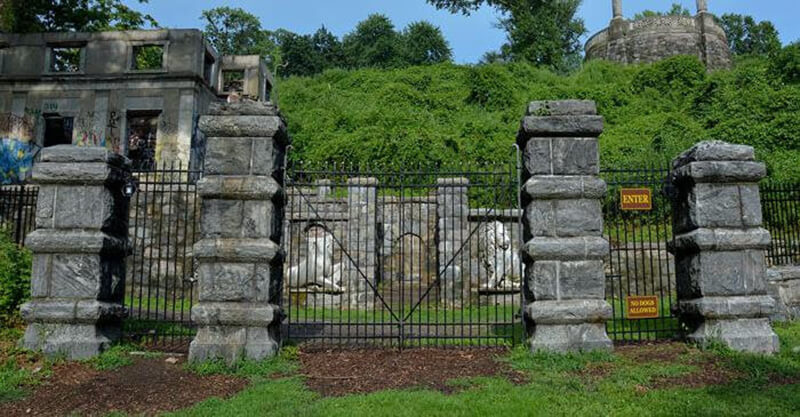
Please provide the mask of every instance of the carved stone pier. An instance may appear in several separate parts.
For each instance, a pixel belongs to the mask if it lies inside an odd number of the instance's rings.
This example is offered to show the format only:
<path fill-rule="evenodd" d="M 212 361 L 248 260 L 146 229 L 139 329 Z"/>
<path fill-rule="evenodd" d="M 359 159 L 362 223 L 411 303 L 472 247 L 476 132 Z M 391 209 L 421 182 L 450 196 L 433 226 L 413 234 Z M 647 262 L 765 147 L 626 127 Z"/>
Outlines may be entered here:
<path fill-rule="evenodd" d="M 612 315 L 611 307 L 604 299 L 605 277 L 603 259 L 608 253 L 608 242 L 602 237 L 603 223 L 601 200 L 606 195 L 606 184 L 599 177 L 598 137 L 603 131 L 603 118 L 596 114 L 595 103 L 588 101 L 531 102 L 518 136 L 518 142 L 523 153 L 523 232 L 526 243 L 523 253 L 526 270 L 524 282 L 524 314 L 528 328 L 530 348 L 534 351 L 540 350 L 560 352 L 612 349 L 612 344 L 606 333 L 605 323 Z"/>
<path fill-rule="evenodd" d="M 680 320 L 689 330 L 689 339 L 705 347 L 716 340 L 735 350 L 766 353 L 776 352 L 779 348 L 778 338 L 771 328 L 768 317 L 775 307 L 775 301 L 767 295 L 765 251 L 770 245 L 770 233 L 762 227 L 762 212 L 758 182 L 767 175 L 765 165 L 755 161 L 753 147 L 714 141 L 699 143 L 674 160 L 672 182 L 676 190 L 674 220 L 675 241 L 671 248 L 675 256 Z"/>
<path fill-rule="evenodd" d="M 284 122 L 271 104 L 245 101 L 240 103 L 212 105 L 210 115 L 200 118 L 200 128 L 208 137 L 205 177 L 198 183 L 198 193 L 201 197 L 201 240 L 194 245 L 194 254 L 199 263 L 199 302 L 192 310 L 192 318 L 199 327 L 197 335 L 190 347 L 189 359 L 193 361 L 220 358 L 230 363 L 243 358 L 259 360 L 276 354 L 280 345 L 280 324 L 283 314 L 279 306 L 284 257 L 280 248 L 285 199 L 282 188 L 282 172 L 288 138 Z"/>
<path fill-rule="evenodd" d="M 33 168 L 33 183 L 40 185 L 36 214 L 36 230 L 27 237 L 26 244 L 33 253 L 31 301 L 21 307 L 21 315 L 29 324 L 21 344 L 28 349 L 41 351 L 50 356 L 65 356 L 70 359 L 85 359 L 99 354 L 121 336 L 121 322 L 126 314 L 122 304 L 125 285 L 125 257 L 129 251 L 128 230 L 129 199 L 123 195 L 123 186 L 130 180 L 130 165 L 126 158 L 112 153 L 104 148 L 63 145 L 42 149 L 41 160 Z"/>

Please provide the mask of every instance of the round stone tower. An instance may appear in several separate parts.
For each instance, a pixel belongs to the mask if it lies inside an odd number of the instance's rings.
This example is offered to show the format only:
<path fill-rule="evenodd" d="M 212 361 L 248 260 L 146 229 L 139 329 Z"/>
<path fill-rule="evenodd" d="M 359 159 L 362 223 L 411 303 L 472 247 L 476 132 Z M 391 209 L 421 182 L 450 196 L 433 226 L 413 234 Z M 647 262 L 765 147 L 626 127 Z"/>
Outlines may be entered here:
<path fill-rule="evenodd" d="M 657 16 L 636 20 L 625 20 L 622 11 L 622 0 L 612 0 L 613 17 L 608 27 L 591 37 L 585 45 L 586 60 L 603 59 L 624 63 L 645 63 L 658 61 L 676 55 L 691 55 L 696 56 L 707 65 L 709 70 L 725 69 L 731 67 L 731 58 L 725 33 L 715 20 L 714 16 L 708 12 L 707 0 L 697 0 L 697 15 L 693 17 L 689 16 Z"/>

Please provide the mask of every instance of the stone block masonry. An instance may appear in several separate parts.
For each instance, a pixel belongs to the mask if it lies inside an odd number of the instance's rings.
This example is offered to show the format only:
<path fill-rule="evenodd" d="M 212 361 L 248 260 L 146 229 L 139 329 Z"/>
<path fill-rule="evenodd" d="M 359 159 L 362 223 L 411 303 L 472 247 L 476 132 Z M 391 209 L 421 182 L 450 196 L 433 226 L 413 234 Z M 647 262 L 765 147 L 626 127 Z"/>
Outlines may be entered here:
<path fill-rule="evenodd" d="M 288 138 L 284 121 L 272 105 L 259 102 L 246 101 L 239 103 L 212 105 L 209 115 L 200 118 L 200 127 L 209 140 L 205 176 L 198 184 L 198 194 L 201 198 L 201 240 L 194 245 L 194 254 L 199 264 L 199 284 L 198 304 L 192 308 L 192 317 L 199 331 L 190 346 L 189 360 L 194 362 L 218 358 L 230 363 L 243 359 L 259 360 L 276 355 L 280 346 L 280 324 L 283 314 L 279 306 L 283 274 L 282 229 L 285 202 L 282 172 Z"/>
<path fill-rule="evenodd" d="M 439 272 L 440 300 L 447 308 L 461 308 L 464 304 L 469 304 L 470 276 L 468 253 L 469 238 L 470 234 L 468 189 L 469 183 L 468 178 L 438 178 L 437 183 L 437 232 Z"/>
<path fill-rule="evenodd" d="M 129 199 L 123 195 L 123 186 L 130 180 L 130 165 L 128 160 L 101 147 L 77 147 L 63 145 L 43 149 L 40 161 L 33 170 L 33 180 L 40 188 L 36 216 L 36 230 L 27 237 L 26 244 L 33 253 L 31 301 L 22 306 L 21 315 L 29 323 L 21 345 L 28 349 L 42 352 L 50 356 L 64 356 L 70 359 L 85 359 L 99 354 L 121 336 L 121 322 L 126 313 L 122 305 L 125 283 L 125 258 L 129 251 L 128 230 Z"/>
<path fill-rule="evenodd" d="M 776 309 L 771 316 L 772 321 L 780 321 L 795 320 L 800 318 L 800 265 L 784 265 L 774 267 L 769 269 L 767 274 L 768 288 L 768 292 L 776 302 Z"/>
<path fill-rule="evenodd" d="M 346 246 L 347 256 L 345 262 L 346 287 L 348 288 L 349 306 L 354 309 L 369 309 L 374 307 L 376 295 L 377 281 L 377 251 L 376 246 L 378 211 L 378 202 L 377 195 L 378 179 L 371 177 L 353 178 L 348 180 L 347 214 L 348 228 L 346 239 Z"/>
<path fill-rule="evenodd" d="M 765 165 L 755 161 L 753 147 L 714 141 L 700 143 L 685 152 L 673 161 L 672 183 L 675 188 L 673 230 L 676 237 L 671 249 L 675 256 L 678 297 L 678 308 L 680 320 L 689 331 L 688 338 L 704 347 L 718 340 L 734 350 L 764 353 L 773 353 L 779 350 L 778 338 L 771 328 L 768 318 L 775 308 L 775 300 L 767 294 L 767 276 L 765 252 L 770 242 L 769 232 L 762 228 L 762 216 L 758 182 L 767 175 Z"/>
<path fill-rule="evenodd" d="M 525 264 L 524 291 L 524 312 L 531 350 L 562 352 L 612 349 L 612 343 L 606 333 L 605 324 L 613 311 L 604 298 L 605 277 L 603 259 L 608 253 L 608 243 L 602 236 L 603 226 L 601 200 L 606 195 L 606 185 L 599 177 L 598 137 L 603 131 L 603 118 L 597 115 L 595 104 L 590 101 L 531 102 L 518 136 L 518 143 L 523 153 L 523 236 L 526 242 L 522 252 Z"/>

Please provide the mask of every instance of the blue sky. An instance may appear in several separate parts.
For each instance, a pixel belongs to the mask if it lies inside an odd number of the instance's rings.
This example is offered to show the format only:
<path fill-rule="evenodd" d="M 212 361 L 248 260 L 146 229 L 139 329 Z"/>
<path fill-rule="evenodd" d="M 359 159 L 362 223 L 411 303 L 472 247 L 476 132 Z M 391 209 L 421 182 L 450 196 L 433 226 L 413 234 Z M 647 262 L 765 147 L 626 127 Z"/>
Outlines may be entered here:
<path fill-rule="evenodd" d="M 224 5 L 243 8 L 261 18 L 262 24 L 267 29 L 285 28 L 298 33 L 311 33 L 323 24 L 339 36 L 352 30 L 357 23 L 373 12 L 387 14 L 399 29 L 416 20 L 428 20 L 440 26 L 454 51 L 455 60 L 460 63 L 477 62 L 486 51 L 498 49 L 504 40 L 504 33 L 495 27 L 497 16 L 493 9 L 485 8 L 468 17 L 437 10 L 422 0 L 181 0 L 150 0 L 149 4 L 138 5 L 135 0 L 124 1 L 154 16 L 164 27 L 202 28 L 204 24 L 199 17 L 203 10 Z M 718 15 L 729 12 L 752 15 L 759 20 L 770 20 L 777 26 L 784 43 L 800 40 L 800 26 L 796 22 L 800 12 L 800 0 L 709 0 L 709 9 Z M 590 34 L 605 27 L 611 16 L 611 0 L 585 0 L 579 14 L 585 21 Z M 667 10 L 674 0 L 623 0 L 625 16 L 631 16 L 644 9 Z M 679 0 L 683 5 L 694 13 L 695 0 Z"/>

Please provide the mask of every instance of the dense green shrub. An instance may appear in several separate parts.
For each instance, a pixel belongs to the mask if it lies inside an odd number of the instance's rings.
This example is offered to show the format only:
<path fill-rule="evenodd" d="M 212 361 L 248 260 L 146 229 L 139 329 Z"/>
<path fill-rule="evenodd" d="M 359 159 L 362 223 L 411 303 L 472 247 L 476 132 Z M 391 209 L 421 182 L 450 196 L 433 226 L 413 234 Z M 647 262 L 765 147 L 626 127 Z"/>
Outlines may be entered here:
<path fill-rule="evenodd" d="M 8 235 L 5 231 L 0 231 L 0 324 L 11 322 L 17 318 L 19 306 L 29 298 L 30 294 L 31 264 L 31 255 L 27 250 L 18 246 Z"/>
<path fill-rule="evenodd" d="M 800 82 L 800 41 L 789 45 L 785 47 L 775 55 L 771 61 L 770 69 L 773 76 L 781 78 L 784 81 L 788 83 L 796 83 Z"/>
<path fill-rule="evenodd" d="M 564 76 L 523 63 L 465 66 L 449 64 L 388 70 L 327 71 L 317 77 L 285 79 L 279 84 L 280 104 L 295 142 L 289 158 L 321 164 L 332 163 L 418 165 L 430 168 L 445 166 L 506 163 L 512 159 L 511 148 L 528 101 L 574 98 L 595 100 L 606 121 L 605 131 L 601 137 L 601 162 L 605 167 L 663 164 L 697 141 L 715 139 L 755 145 L 759 158 L 767 162 L 771 175 L 782 180 L 800 180 L 800 104 L 800 84 L 784 82 L 774 69 L 782 61 L 761 57 L 740 58 L 734 69 L 708 74 L 697 58 L 682 56 L 649 65 L 627 66 L 601 61 L 588 62 L 576 73 Z"/>
<path fill-rule="evenodd" d="M 514 104 L 514 89 L 513 80 L 500 64 L 491 64 L 474 67 L 470 70 L 469 74 L 470 94 L 468 98 L 468 103 L 477 104 L 491 110 L 501 110 L 513 104 Z"/>
<path fill-rule="evenodd" d="M 694 89 L 705 80 L 707 71 L 705 67 L 699 60 L 694 57 L 686 56 L 678 56 L 641 68 L 634 78 L 633 85 L 633 90 L 640 93 L 649 88 L 653 88 L 661 94 L 669 95 L 676 94 L 683 94 Z"/>

